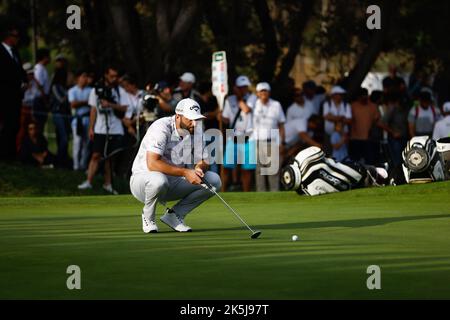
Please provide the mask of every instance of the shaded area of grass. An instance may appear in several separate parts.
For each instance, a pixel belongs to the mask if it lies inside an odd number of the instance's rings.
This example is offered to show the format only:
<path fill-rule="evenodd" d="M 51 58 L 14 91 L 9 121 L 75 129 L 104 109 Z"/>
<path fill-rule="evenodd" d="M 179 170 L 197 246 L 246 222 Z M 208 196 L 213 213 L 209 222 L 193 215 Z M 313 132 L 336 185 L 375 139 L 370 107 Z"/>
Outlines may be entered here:
<path fill-rule="evenodd" d="M 4 163 L 0 162 L 0 196 L 70 196 L 93 195 L 106 195 L 107 193 L 102 188 L 103 180 L 102 176 L 97 175 L 94 181 L 94 189 L 83 191 L 78 190 L 77 186 L 86 179 L 86 175 L 82 172 L 56 168 L 54 169 L 42 169 L 37 167 L 24 165 L 20 163 Z M 129 193 L 128 182 L 124 179 L 115 177 L 114 184 L 115 189 L 121 193 Z"/>

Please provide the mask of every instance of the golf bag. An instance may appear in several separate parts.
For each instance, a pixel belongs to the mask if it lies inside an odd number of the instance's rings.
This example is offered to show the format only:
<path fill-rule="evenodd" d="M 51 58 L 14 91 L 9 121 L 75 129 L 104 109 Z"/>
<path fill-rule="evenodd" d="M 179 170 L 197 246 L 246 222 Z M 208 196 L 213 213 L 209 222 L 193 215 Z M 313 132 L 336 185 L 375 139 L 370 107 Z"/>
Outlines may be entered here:
<path fill-rule="evenodd" d="M 387 173 L 382 169 L 371 166 L 366 166 L 356 163 L 340 163 L 330 158 L 326 158 L 324 153 L 319 147 L 310 147 L 298 153 L 294 159 L 293 163 L 283 168 L 281 175 L 281 182 L 286 190 L 295 190 L 298 194 L 315 195 L 345 191 L 361 187 L 384 184 L 384 181 L 387 177 Z"/>
<path fill-rule="evenodd" d="M 449 157 L 450 151 L 449 143 L 441 142 L 439 145 L 440 152 L 439 152 L 435 141 L 427 136 L 420 136 L 416 137 L 413 137 L 408 143 L 402 154 L 403 162 L 402 167 L 403 173 L 406 183 L 424 183 L 444 180 L 444 163 L 441 159 L 441 155 Z"/>
<path fill-rule="evenodd" d="M 444 172 L 444 179 L 446 180 L 450 180 L 450 137 L 446 137 L 448 138 L 442 138 L 438 140 L 437 139 L 436 145 L 438 153 L 439 153 Z"/>

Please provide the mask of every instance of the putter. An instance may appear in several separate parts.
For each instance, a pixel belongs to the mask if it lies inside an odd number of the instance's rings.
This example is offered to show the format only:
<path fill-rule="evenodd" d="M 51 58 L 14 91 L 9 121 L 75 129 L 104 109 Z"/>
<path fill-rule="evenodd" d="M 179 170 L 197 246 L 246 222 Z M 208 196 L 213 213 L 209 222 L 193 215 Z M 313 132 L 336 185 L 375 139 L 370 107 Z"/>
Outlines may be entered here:
<path fill-rule="evenodd" d="M 255 230 L 252 229 L 240 216 L 231 206 L 229 206 L 227 202 L 217 193 L 215 189 L 206 179 L 202 178 L 202 180 L 204 187 L 211 191 L 214 195 L 216 195 L 229 210 L 252 232 L 251 236 L 251 239 L 255 239 L 259 237 L 261 235 L 261 231 Z"/>

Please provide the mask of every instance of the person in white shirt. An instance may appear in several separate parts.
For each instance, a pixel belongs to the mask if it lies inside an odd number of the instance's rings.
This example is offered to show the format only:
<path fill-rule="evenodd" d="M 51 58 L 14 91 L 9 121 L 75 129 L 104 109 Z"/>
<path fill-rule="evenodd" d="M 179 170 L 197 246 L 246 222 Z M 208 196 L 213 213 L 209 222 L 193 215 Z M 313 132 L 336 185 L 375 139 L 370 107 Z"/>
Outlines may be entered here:
<path fill-rule="evenodd" d="M 324 99 L 324 95 L 322 94 L 317 94 L 318 87 L 317 86 L 315 82 L 311 80 L 304 82 L 302 86 L 304 98 L 304 100 L 312 105 L 313 109 L 313 114 L 319 115 L 320 111 L 321 104 Z"/>
<path fill-rule="evenodd" d="M 28 81 L 26 85 L 24 95 L 22 100 L 22 104 L 20 118 L 20 128 L 16 138 L 16 145 L 20 146 L 28 131 L 28 126 L 32 121 L 32 109 L 35 98 L 41 94 L 42 90 L 37 83 L 34 77 L 34 70 L 33 66 L 30 62 L 26 62 L 28 63 L 23 64 L 23 68 L 26 72 Z"/>
<path fill-rule="evenodd" d="M 440 120 L 441 116 L 439 109 L 435 107 L 432 103 L 432 97 L 430 93 L 426 90 L 422 90 L 419 95 L 419 105 L 410 109 L 408 116 L 408 121 L 409 131 L 410 137 L 419 136 L 429 136 L 431 137 L 435 123 Z"/>
<path fill-rule="evenodd" d="M 125 91 L 125 95 L 128 100 L 127 104 L 128 108 L 125 115 L 124 119 L 122 120 L 129 134 L 137 139 L 140 139 L 137 136 L 137 122 L 142 111 L 142 100 L 144 95 L 144 91 L 138 88 L 137 81 L 133 78 L 129 76 L 124 76 L 122 79 L 122 84 Z"/>
<path fill-rule="evenodd" d="M 227 125 L 229 129 L 233 130 L 233 135 L 227 137 L 228 139 L 226 143 L 223 168 L 224 168 L 223 185 L 223 190 L 226 190 L 229 184 L 229 178 L 231 172 L 236 177 L 239 164 L 241 172 L 242 187 L 243 191 L 247 192 L 251 190 L 251 185 L 253 173 L 256 168 L 256 159 L 252 159 L 250 151 L 255 149 L 251 146 L 252 142 L 249 139 L 252 129 L 252 110 L 255 104 L 257 97 L 249 89 L 251 83 L 247 76 L 242 75 L 236 78 L 234 90 L 234 95 L 229 96 L 226 100 L 222 114 L 223 123 Z"/>
<path fill-rule="evenodd" d="M 201 96 L 198 91 L 193 88 L 196 82 L 196 78 L 194 74 L 190 72 L 186 72 L 180 76 L 179 80 L 179 86 L 174 90 L 171 103 L 175 105 L 180 101 L 185 98 L 189 98 L 193 99 L 199 103 L 202 103 Z"/>
<path fill-rule="evenodd" d="M 88 103 L 89 98 L 92 88 L 88 86 L 88 74 L 84 70 L 76 74 L 76 78 L 77 84 L 68 90 L 68 98 L 72 111 L 73 119 L 71 124 L 73 136 L 73 146 L 72 150 L 73 160 L 73 170 L 86 170 L 88 165 L 89 157 L 89 131 L 90 107 Z"/>
<path fill-rule="evenodd" d="M 270 98 L 271 86 L 265 82 L 260 82 L 256 87 L 258 99 L 253 110 L 253 131 L 251 139 L 256 142 L 257 150 L 256 187 L 257 191 L 279 191 L 279 176 L 278 178 L 279 167 L 281 163 L 280 156 L 284 151 L 285 139 L 284 123 L 286 122 L 285 114 L 279 102 Z M 275 172 L 271 174 L 265 174 L 266 171 Z M 267 176 L 268 184 L 266 180 Z"/>
<path fill-rule="evenodd" d="M 175 116 L 161 118 L 153 123 L 149 128 L 141 144 L 133 164 L 130 182 L 130 188 L 134 197 L 144 204 L 142 216 L 142 225 L 144 233 L 155 233 L 159 231 L 156 222 L 156 206 L 158 202 L 165 205 L 167 201 L 180 200 L 176 205 L 166 211 L 160 220 L 174 230 L 178 232 L 189 232 L 193 230 L 183 222 L 186 215 L 214 195 L 210 190 L 204 188 L 202 179 L 206 180 L 218 191 L 221 187 L 220 177 L 212 171 L 208 171 L 209 165 L 206 161 L 201 120 L 205 118 L 201 113 L 200 105 L 192 99 L 188 98 L 182 100 L 176 105 Z M 180 156 L 179 150 L 184 151 Z M 196 138 L 200 137 L 200 141 Z"/>
<path fill-rule="evenodd" d="M 36 80 L 39 85 L 43 90 L 42 94 L 39 94 L 35 99 L 33 106 L 33 117 L 36 121 L 38 126 L 38 131 L 42 133 L 44 129 L 46 122 L 48 118 L 48 98 L 51 84 L 48 72 L 46 66 L 51 62 L 50 56 L 50 52 L 47 48 L 42 48 L 37 50 L 36 57 L 37 62 L 34 68 L 34 76 Z"/>
<path fill-rule="evenodd" d="M 433 132 L 433 139 L 437 141 L 438 140 L 442 138 L 446 138 L 450 137 L 450 101 L 446 102 L 445 102 L 442 108 L 443 112 L 444 118 L 436 122 Z"/>
<path fill-rule="evenodd" d="M 295 121 L 299 119 L 303 119 L 307 121 L 312 114 L 314 114 L 314 109 L 313 104 L 309 101 L 305 101 L 302 90 L 297 87 L 294 92 L 294 101 L 292 105 L 288 107 L 286 114 L 286 122 Z"/>
<path fill-rule="evenodd" d="M 108 100 L 103 97 L 99 97 L 99 87 L 92 89 L 89 96 L 88 103 L 91 108 L 90 119 L 89 137 L 93 142 L 93 152 L 88 169 L 87 180 L 78 186 L 79 190 L 91 189 L 93 180 L 101 160 L 105 160 L 104 171 L 104 183 L 103 188 L 110 193 L 118 194 L 112 187 L 111 180 L 111 156 L 119 150 L 123 148 L 123 142 L 124 130 L 121 119 L 119 118 L 120 114 L 126 113 L 127 109 L 125 94 L 121 94 L 118 87 L 118 73 L 116 69 L 112 67 L 107 67 L 104 76 L 104 82 L 102 85 L 102 90 L 110 92 L 111 97 Z"/>
<path fill-rule="evenodd" d="M 338 86 L 333 86 L 330 95 L 330 99 L 325 101 L 323 105 L 324 130 L 325 131 L 324 142 L 324 146 L 327 152 L 331 154 L 331 136 L 334 131 L 336 123 L 340 122 L 343 126 L 343 130 L 344 134 L 348 134 L 349 130 L 349 126 L 352 120 L 352 113 L 351 106 L 344 99 L 346 92 L 342 87 Z"/>
<path fill-rule="evenodd" d="M 313 131 L 316 130 L 319 125 L 320 121 L 320 116 L 316 115 L 312 115 L 307 119 L 302 118 L 292 121 L 287 121 L 284 126 L 285 130 L 285 145 L 289 150 L 289 154 L 293 153 L 291 150 L 294 146 L 297 150 L 298 149 L 295 153 L 298 153 L 299 147 L 303 148 L 306 146 L 315 146 L 321 148 L 323 147 L 319 142 L 314 139 Z"/>

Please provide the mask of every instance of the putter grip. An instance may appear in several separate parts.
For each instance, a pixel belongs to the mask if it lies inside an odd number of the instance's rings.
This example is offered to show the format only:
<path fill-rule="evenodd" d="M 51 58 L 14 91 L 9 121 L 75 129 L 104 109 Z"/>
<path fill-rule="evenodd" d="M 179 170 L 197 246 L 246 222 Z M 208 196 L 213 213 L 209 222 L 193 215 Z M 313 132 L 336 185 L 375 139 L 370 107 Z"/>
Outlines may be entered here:
<path fill-rule="evenodd" d="M 210 188 L 211 190 L 212 186 L 203 176 L 201 179 L 203 183 L 204 184 L 209 188 Z"/>

